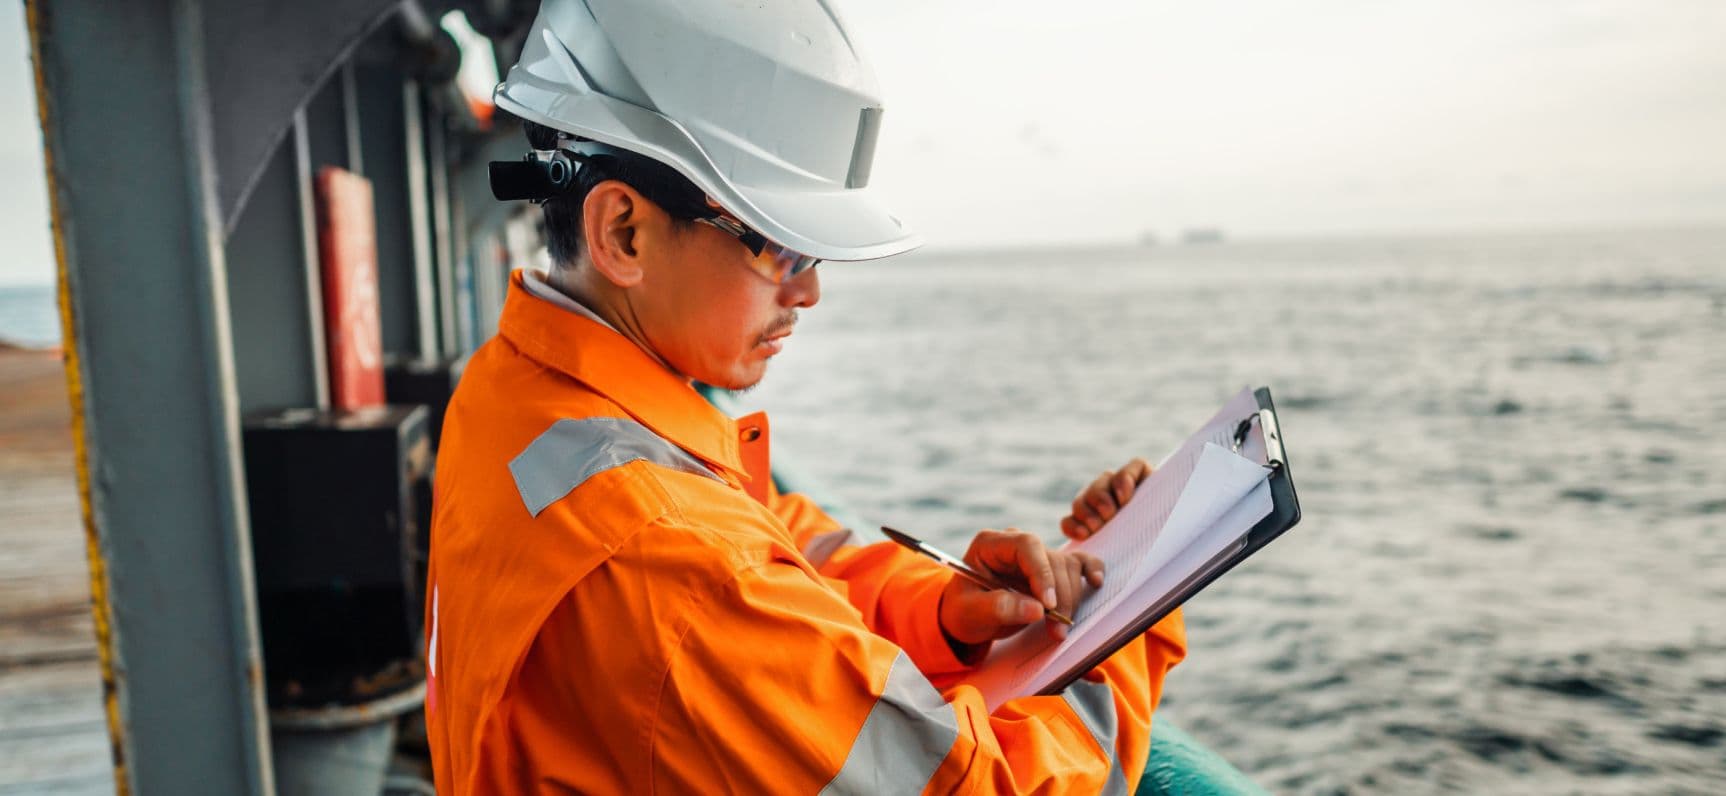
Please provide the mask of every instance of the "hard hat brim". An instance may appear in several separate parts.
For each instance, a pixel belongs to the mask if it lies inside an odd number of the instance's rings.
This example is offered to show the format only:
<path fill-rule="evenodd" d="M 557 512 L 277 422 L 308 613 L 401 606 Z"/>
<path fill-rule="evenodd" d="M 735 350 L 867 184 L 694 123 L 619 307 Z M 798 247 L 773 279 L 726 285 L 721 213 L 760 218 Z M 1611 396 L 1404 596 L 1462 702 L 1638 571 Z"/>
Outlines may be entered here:
<path fill-rule="evenodd" d="M 888 211 L 875 191 L 867 188 L 826 191 L 789 191 L 737 185 L 736 190 L 748 203 L 747 207 L 730 208 L 742 221 L 776 242 L 795 251 L 829 261 L 857 261 L 883 258 L 907 252 L 920 246 L 923 239 Z"/>
<path fill-rule="evenodd" d="M 923 240 L 888 211 L 872 188 L 813 190 L 738 185 L 725 178 L 686 129 L 659 113 L 594 92 L 570 93 L 519 78 L 514 70 L 493 95 L 497 106 L 519 117 L 563 131 L 629 150 L 665 163 L 689 179 L 742 222 L 786 248 L 827 261 L 858 261 L 884 258 L 916 249 Z"/>

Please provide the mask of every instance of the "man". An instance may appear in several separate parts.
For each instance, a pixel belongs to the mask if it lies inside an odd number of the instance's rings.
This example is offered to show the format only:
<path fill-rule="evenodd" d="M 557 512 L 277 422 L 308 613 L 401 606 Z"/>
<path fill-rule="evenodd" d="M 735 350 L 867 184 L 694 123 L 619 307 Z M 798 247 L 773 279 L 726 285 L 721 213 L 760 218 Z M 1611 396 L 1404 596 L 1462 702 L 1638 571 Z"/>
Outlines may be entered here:
<path fill-rule="evenodd" d="M 721 0 L 546 0 L 517 65 L 497 91 L 498 106 L 526 120 L 532 161 L 498 171 L 500 191 L 543 201 L 553 271 L 514 274 L 497 336 L 475 353 L 447 413 L 436 486 L 428 615 L 428 730 L 440 793 L 729 793 L 1126 792 L 1142 771 L 1163 674 L 1185 654 L 1178 613 L 1125 647 L 1062 695 L 1014 699 L 990 714 L 975 688 L 952 684 L 1000 638 L 1074 605 L 1105 576 L 1095 558 L 1048 551 L 1034 534 L 983 531 L 966 557 L 1038 596 L 983 590 L 892 544 L 864 545 L 807 499 L 772 486 L 765 417 L 729 419 L 703 400 L 691 381 L 733 389 L 755 385 L 794 327 L 797 312 L 820 300 L 817 258 L 863 260 L 899 253 L 918 244 L 866 188 L 880 99 L 838 16 L 819 1 L 735 4 Z M 1096 531 L 1149 469 L 1138 461 L 1088 486 L 1062 529 L 1075 537 Z"/>

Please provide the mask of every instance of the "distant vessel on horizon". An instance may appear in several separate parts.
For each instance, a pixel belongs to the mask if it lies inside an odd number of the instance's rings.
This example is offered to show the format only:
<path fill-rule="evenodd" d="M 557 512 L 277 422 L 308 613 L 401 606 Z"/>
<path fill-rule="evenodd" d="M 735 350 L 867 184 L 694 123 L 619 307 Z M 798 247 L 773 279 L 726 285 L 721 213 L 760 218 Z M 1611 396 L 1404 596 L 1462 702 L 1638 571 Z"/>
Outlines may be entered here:
<path fill-rule="evenodd" d="M 1181 242 L 1188 245 L 1197 244 L 1213 244 L 1225 242 L 1225 234 L 1220 228 L 1212 227 L 1195 227 L 1183 230 L 1181 237 Z"/>

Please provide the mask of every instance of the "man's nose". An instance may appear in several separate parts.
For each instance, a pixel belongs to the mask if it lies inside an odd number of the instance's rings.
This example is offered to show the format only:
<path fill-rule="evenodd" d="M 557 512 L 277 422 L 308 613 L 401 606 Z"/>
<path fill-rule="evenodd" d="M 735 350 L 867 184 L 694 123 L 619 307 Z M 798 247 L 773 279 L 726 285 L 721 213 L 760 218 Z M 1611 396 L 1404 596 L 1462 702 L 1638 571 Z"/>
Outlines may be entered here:
<path fill-rule="evenodd" d="M 803 272 L 782 282 L 779 299 L 782 306 L 807 308 L 815 305 L 820 300 L 819 265 L 807 269 Z"/>

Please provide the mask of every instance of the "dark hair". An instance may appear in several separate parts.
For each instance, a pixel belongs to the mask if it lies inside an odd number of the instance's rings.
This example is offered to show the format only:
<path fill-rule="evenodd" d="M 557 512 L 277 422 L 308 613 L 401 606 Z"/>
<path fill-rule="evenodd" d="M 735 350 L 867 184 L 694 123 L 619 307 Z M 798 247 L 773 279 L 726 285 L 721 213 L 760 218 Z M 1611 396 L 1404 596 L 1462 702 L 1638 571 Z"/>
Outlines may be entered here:
<path fill-rule="evenodd" d="M 582 250 L 583 209 L 588 193 L 599 183 L 613 178 L 624 182 L 664 209 L 678 222 L 707 214 L 705 193 L 672 168 L 645 156 L 624 152 L 618 156 L 600 155 L 591 157 L 578 171 L 574 183 L 562 194 L 545 200 L 542 205 L 548 248 L 554 267 L 564 267 L 577 262 Z M 557 149 L 560 132 L 553 128 L 523 120 L 523 129 L 530 146 L 537 150 Z"/>

